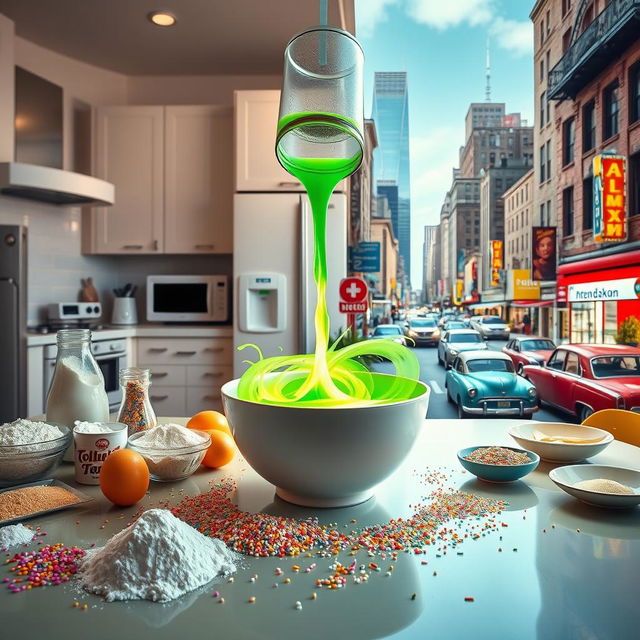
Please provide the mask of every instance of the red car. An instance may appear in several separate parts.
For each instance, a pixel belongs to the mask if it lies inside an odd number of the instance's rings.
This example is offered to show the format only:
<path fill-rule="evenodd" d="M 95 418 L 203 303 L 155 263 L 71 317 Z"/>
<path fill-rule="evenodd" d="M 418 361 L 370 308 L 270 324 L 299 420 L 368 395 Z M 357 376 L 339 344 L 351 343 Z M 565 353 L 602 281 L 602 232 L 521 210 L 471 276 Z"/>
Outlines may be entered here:
<path fill-rule="evenodd" d="M 523 375 L 535 384 L 540 400 L 576 416 L 582 421 L 593 412 L 608 408 L 614 408 L 640 411 L 640 348 L 621 345 L 591 345 L 574 344 L 558 346 L 544 366 L 525 365 Z"/>
<path fill-rule="evenodd" d="M 556 347 L 555 343 L 551 340 L 545 337 L 526 335 L 520 335 L 511 338 L 502 351 L 511 358 L 518 374 L 522 375 L 524 366 L 529 364 L 542 366 L 550 356 Z"/>

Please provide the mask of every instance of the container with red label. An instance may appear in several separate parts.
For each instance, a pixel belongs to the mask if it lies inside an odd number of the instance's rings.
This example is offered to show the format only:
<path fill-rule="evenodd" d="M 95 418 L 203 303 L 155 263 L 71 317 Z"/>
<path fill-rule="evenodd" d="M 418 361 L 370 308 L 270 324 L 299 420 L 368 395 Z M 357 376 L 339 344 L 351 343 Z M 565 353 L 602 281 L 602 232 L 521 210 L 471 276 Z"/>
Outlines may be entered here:
<path fill-rule="evenodd" d="M 126 447 L 128 434 L 128 428 L 126 424 L 117 422 L 109 423 L 96 423 L 76 421 L 73 433 L 75 449 L 74 455 L 75 469 L 75 479 L 79 484 L 98 485 L 100 471 L 104 461 L 112 451 Z"/>

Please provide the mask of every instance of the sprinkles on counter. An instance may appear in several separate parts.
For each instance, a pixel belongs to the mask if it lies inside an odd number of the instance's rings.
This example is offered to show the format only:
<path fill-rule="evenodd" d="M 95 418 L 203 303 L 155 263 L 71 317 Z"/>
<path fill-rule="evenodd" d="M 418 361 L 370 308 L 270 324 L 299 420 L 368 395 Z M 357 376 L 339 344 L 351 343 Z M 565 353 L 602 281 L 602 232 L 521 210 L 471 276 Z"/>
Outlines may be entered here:
<path fill-rule="evenodd" d="M 491 447 L 481 448 L 476 449 L 467 455 L 465 459 L 473 462 L 493 465 L 506 466 L 512 466 L 531 463 L 531 459 L 527 454 L 507 448 L 496 446 Z"/>

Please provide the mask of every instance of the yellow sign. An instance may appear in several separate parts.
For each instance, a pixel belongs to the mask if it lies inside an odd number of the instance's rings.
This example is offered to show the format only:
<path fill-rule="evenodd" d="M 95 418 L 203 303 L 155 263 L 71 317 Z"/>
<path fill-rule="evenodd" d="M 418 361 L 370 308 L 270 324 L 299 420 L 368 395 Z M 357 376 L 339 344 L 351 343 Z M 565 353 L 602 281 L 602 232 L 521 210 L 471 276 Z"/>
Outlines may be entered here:
<path fill-rule="evenodd" d="M 540 300 L 540 281 L 534 280 L 531 279 L 531 273 L 529 269 L 518 269 L 512 271 L 513 287 L 513 300 Z"/>
<path fill-rule="evenodd" d="M 453 304 L 457 306 L 462 304 L 463 289 L 464 281 L 461 279 L 457 279 L 453 287 Z"/>
<path fill-rule="evenodd" d="M 503 257 L 503 242 L 499 240 L 490 240 L 490 247 L 491 271 L 491 286 L 498 286 L 500 283 L 500 270 L 502 270 L 504 266 Z"/>
<path fill-rule="evenodd" d="M 594 178 L 594 224 L 593 228 L 594 240 L 598 242 L 625 241 L 628 234 L 626 208 L 626 160 L 625 156 L 619 156 L 602 154 L 595 156 L 593 160 Z"/>

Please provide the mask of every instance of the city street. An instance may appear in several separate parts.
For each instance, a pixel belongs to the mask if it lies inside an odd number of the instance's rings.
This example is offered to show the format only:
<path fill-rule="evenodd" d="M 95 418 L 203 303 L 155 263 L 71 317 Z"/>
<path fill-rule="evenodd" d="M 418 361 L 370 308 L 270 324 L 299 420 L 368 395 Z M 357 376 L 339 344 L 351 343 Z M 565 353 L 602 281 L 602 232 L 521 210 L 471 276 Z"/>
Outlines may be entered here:
<path fill-rule="evenodd" d="M 429 347 L 417 347 L 412 349 L 420 361 L 420 380 L 426 383 L 430 388 L 432 392 L 426 417 L 444 419 L 457 419 L 456 405 L 447 402 L 445 386 L 445 369 L 437 363 L 437 348 Z M 569 416 L 546 405 L 533 415 L 533 419 L 541 421 L 558 422 L 572 421 Z M 489 348 L 499 351 L 505 346 L 506 341 L 488 341 Z M 376 371 L 392 373 L 391 363 L 382 363 L 375 366 Z"/>

